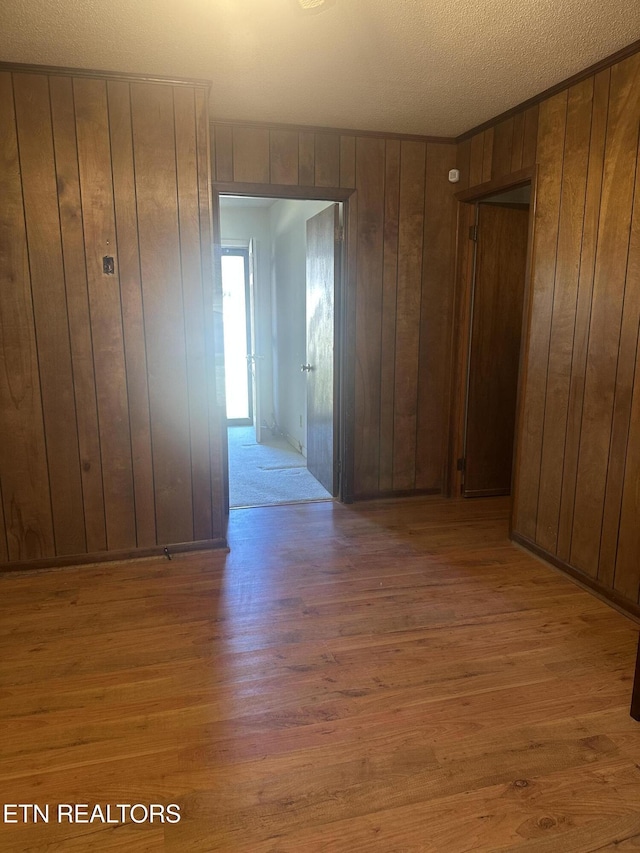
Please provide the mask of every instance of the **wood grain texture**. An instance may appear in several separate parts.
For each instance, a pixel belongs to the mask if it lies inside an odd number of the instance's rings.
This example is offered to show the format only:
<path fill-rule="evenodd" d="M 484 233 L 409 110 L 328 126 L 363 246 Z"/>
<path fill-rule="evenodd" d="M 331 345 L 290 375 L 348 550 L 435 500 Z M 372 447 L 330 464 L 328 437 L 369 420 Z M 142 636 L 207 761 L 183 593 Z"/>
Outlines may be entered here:
<path fill-rule="evenodd" d="M 574 513 L 580 523 L 574 525 L 571 553 L 571 563 L 592 575 L 597 574 L 603 511 L 609 457 L 620 333 L 626 278 L 626 271 L 638 138 L 638 117 L 640 113 L 640 56 L 636 55 L 612 69 L 597 251 L 594 279 L 591 320 L 587 358 L 581 434 Z"/>
<path fill-rule="evenodd" d="M 417 414 L 417 434 L 415 464 L 415 484 L 418 489 L 442 489 L 444 477 L 443 469 L 448 447 L 447 422 L 452 365 L 450 360 L 453 295 L 451 286 L 455 248 L 455 201 L 453 196 L 454 186 L 443 180 L 455 163 L 455 150 L 449 145 L 428 144 L 426 157 L 425 192 L 419 346 Z"/>
<path fill-rule="evenodd" d="M 356 140 L 355 136 L 340 136 L 340 186 L 346 188 L 351 187 L 355 187 L 355 146 Z"/>
<path fill-rule="evenodd" d="M 569 557 L 573 523 L 573 515 L 584 388 L 585 371 L 593 286 L 601 196 L 603 164 L 608 106 L 610 72 L 608 68 L 594 79 L 594 85 L 587 182 L 582 233 L 582 241 L 574 333 L 566 434 L 564 454 L 562 491 L 560 511 L 557 552 L 560 559 L 567 561 Z"/>
<path fill-rule="evenodd" d="M 74 394 L 82 479 L 82 495 L 87 551 L 92 553 L 106 549 L 106 534 L 102 468 L 90 318 L 78 164 L 72 79 L 63 77 L 52 77 L 49 81 L 56 175 L 65 282 L 66 302 L 72 359 Z"/>
<path fill-rule="evenodd" d="M 313 186 L 315 181 L 315 134 L 308 132 L 300 132 L 298 141 L 299 147 L 299 184 L 303 186 Z"/>
<path fill-rule="evenodd" d="M 101 449 L 107 537 L 107 547 L 112 550 L 135 547 L 136 539 L 132 457 L 119 279 L 117 264 L 115 276 L 103 273 L 103 256 L 111 256 L 117 260 L 117 252 L 110 143 L 109 138 L 106 81 L 77 78 L 74 82 L 74 97 L 85 246 Z"/>
<path fill-rule="evenodd" d="M 269 132 L 270 156 L 270 178 L 273 183 L 287 185 L 296 185 L 298 181 L 298 160 L 299 156 L 298 145 L 298 134 L 292 131 L 273 130 Z"/>
<path fill-rule="evenodd" d="M 384 245 L 383 250 L 383 279 L 381 329 L 380 400 L 379 463 L 379 491 L 389 491 L 393 488 L 395 381 L 395 356 L 396 344 L 398 257 L 399 222 L 400 202 L 400 142 L 396 140 L 388 140 L 385 145 Z"/>
<path fill-rule="evenodd" d="M 146 547 L 156 544 L 155 500 L 145 336 L 140 266 L 130 96 L 129 84 L 110 80 L 107 84 L 115 217 L 118 245 L 118 261 L 121 286 L 122 317 L 129 409 L 134 487 L 136 538 L 138 547 Z"/>
<path fill-rule="evenodd" d="M 43 411 L 56 553 L 71 554 L 86 551 L 77 424 L 59 213 L 48 79 L 43 75 L 14 74 L 14 94 L 29 263 Z"/>
<path fill-rule="evenodd" d="M 216 180 L 221 181 L 234 181 L 233 153 L 233 133 L 231 127 L 224 125 L 215 125 L 215 154 Z"/>
<path fill-rule="evenodd" d="M 190 541 L 193 537 L 193 503 L 191 469 L 190 420 L 178 209 L 173 91 L 171 87 L 152 87 L 136 84 L 131 89 L 141 274 L 145 315 L 145 328 L 149 381 L 157 535 L 159 543 Z"/>
<path fill-rule="evenodd" d="M 0 253 L 0 273 L 5 286 L 0 287 L 0 317 L 2 336 L 3 361 L 0 371 L 0 486 L 5 527 L 3 531 L 10 559 L 30 559 L 50 556 L 55 553 L 49 479 L 39 379 L 39 371 L 30 283 L 30 274 L 21 183 L 20 163 L 15 119 L 12 75 L 4 71 L 0 75 L 0 124 L 5 130 L 0 139 L 0 238 L 3 249 Z"/>
<path fill-rule="evenodd" d="M 320 133 L 315 135 L 315 145 L 314 182 L 315 186 L 335 187 L 340 186 L 340 138 L 338 134 L 332 133 Z"/>
<path fill-rule="evenodd" d="M 529 539 L 534 539 L 536 528 L 543 426 L 556 260 L 567 102 L 567 93 L 563 92 L 540 106 L 540 139 L 538 148 L 539 164 L 533 267 L 531 275 L 531 301 L 527 351 L 527 374 L 522 378 L 524 398 L 521 433 L 518 437 L 516 500 L 514 510 L 514 529 Z"/>
<path fill-rule="evenodd" d="M 640 829 L 638 814 L 640 729 L 628 714 L 638 626 L 507 541 L 507 503 L 502 499 L 472 502 L 414 499 L 353 506 L 322 504 L 233 511 L 230 521 L 231 554 L 203 553 L 2 578 L 0 654 L 3 660 L 0 750 L 0 783 L 16 802 L 178 803 L 182 812 L 179 825 L 6 824 L 1 828 L 4 850 L 141 851 L 252 853 L 319 851 L 364 853 L 371 851 L 593 853 L 594 849 L 633 851 Z"/>
<path fill-rule="evenodd" d="M 426 145 L 415 142 L 401 143 L 400 180 L 400 204 L 398 250 L 397 317 L 396 328 L 395 371 L 394 448 L 393 488 L 399 490 L 416 488 L 415 464 L 417 441 L 417 404 L 418 396 L 423 257 L 425 196 Z"/>
<path fill-rule="evenodd" d="M 567 115 L 564 148 L 557 253 L 546 387 L 537 518 L 536 541 L 547 551 L 555 553 L 557 549 L 559 519 L 563 474 L 563 467 L 557 463 L 564 455 L 575 327 L 577 297 L 590 139 L 593 89 L 593 80 L 587 79 L 568 91 Z"/>
<path fill-rule="evenodd" d="M 244 182 L 268 183 L 270 179 L 270 165 L 269 132 L 266 128 L 241 127 L 234 127 L 232 131 L 233 137 L 233 181 Z"/>
<path fill-rule="evenodd" d="M 385 144 L 383 140 L 360 137 L 357 141 L 356 162 L 356 182 L 358 193 L 357 241 L 356 344 L 355 408 L 357 413 L 355 427 L 355 475 L 358 493 L 369 493 L 378 491 L 379 465 L 381 352 L 380 345 L 382 319 L 384 219 Z"/>

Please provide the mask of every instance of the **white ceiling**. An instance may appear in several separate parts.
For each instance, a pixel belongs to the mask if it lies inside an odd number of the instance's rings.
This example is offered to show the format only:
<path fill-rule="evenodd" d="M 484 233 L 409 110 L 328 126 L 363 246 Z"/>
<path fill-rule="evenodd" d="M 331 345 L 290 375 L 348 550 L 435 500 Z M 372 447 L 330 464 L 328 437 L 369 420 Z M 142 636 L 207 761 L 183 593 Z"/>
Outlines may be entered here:
<path fill-rule="evenodd" d="M 296 11 L 294 0 L 21 0 L 2 0 L 0 7 L 0 60 L 213 79 L 211 114 L 217 118 L 277 122 L 436 135 L 456 135 L 525 100 L 640 38 L 640 3 L 636 0 L 338 0 L 323 13 L 306 16 Z"/>

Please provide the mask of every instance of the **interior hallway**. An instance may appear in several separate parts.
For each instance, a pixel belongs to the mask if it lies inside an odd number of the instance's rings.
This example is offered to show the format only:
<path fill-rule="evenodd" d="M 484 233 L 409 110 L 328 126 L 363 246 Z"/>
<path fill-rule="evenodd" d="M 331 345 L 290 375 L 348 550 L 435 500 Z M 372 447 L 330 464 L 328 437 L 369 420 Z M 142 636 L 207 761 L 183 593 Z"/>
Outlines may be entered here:
<path fill-rule="evenodd" d="M 628 718 L 637 626 L 507 540 L 507 500 L 448 501 L 416 498 L 347 506 L 331 502 L 235 511 L 230 521 L 231 552 L 195 552 L 163 558 L 0 576 L 1 735 L 0 784 L 5 802 L 179 803 L 183 819 L 177 825 L 5 825 L 5 851 L 21 851 L 60 841 L 65 851 L 222 851 L 226 853 L 308 853 L 515 851 L 562 853 L 635 849 L 640 839 L 640 726 Z"/>

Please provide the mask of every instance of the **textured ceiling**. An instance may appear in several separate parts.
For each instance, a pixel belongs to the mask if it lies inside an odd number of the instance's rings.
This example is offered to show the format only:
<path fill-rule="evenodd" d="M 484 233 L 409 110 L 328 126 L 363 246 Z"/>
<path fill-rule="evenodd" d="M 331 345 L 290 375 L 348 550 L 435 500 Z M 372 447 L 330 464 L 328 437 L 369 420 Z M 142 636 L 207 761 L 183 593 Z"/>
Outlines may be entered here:
<path fill-rule="evenodd" d="M 1 0 L 0 5 L 0 60 L 213 79 L 211 114 L 218 118 L 278 122 L 437 135 L 456 135 L 517 104 L 640 38 L 640 3 L 636 0 L 398 0 L 338 0 L 322 14 L 305 16 L 296 11 L 295 0 Z"/>

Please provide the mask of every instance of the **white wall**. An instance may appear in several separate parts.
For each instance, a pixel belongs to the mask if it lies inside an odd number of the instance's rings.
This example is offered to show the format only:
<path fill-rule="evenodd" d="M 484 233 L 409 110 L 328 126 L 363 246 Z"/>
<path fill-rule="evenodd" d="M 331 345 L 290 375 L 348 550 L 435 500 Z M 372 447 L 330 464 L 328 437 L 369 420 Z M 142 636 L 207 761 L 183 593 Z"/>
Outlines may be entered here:
<path fill-rule="evenodd" d="M 306 221 L 330 205 L 327 201 L 278 200 L 269 209 L 271 237 L 271 261 L 273 341 L 274 345 L 272 358 L 274 382 L 274 395 L 276 418 L 279 426 L 294 446 L 306 456 L 306 375 L 299 369 L 306 359 Z"/>
<path fill-rule="evenodd" d="M 226 207 L 224 197 L 221 201 L 220 222 L 222 245 L 226 242 L 247 244 L 250 239 L 254 239 L 255 249 L 255 264 L 254 297 L 256 301 L 256 354 L 264 357 L 258 361 L 261 416 L 270 427 L 275 413 L 273 382 L 273 370 L 271 336 L 271 244 L 269 210 L 264 207 Z"/>

